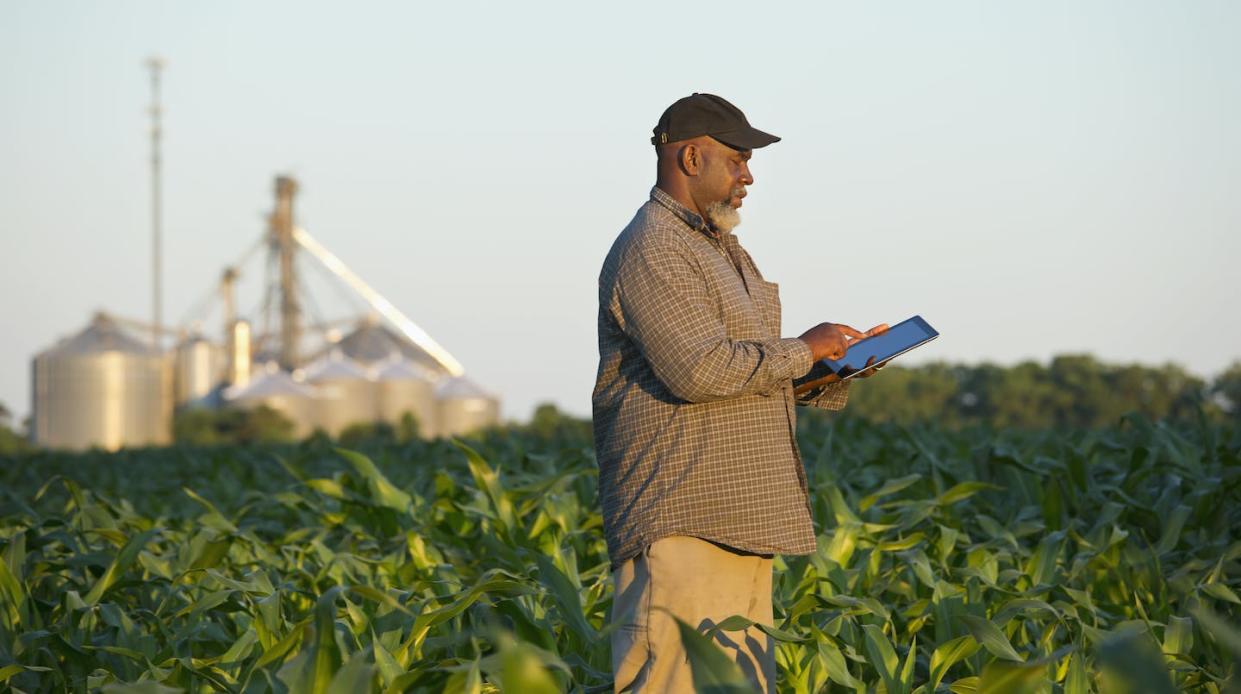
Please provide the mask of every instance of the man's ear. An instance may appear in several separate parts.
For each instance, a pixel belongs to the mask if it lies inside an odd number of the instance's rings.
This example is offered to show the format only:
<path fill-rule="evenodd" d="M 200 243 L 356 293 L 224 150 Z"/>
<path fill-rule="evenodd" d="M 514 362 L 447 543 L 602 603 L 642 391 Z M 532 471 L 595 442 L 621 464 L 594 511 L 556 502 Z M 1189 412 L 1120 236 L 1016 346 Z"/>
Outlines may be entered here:
<path fill-rule="evenodd" d="M 697 176 L 701 170 L 702 164 L 702 153 L 700 148 L 696 144 L 687 144 L 680 148 L 677 158 L 679 166 L 684 174 L 688 176 Z"/>

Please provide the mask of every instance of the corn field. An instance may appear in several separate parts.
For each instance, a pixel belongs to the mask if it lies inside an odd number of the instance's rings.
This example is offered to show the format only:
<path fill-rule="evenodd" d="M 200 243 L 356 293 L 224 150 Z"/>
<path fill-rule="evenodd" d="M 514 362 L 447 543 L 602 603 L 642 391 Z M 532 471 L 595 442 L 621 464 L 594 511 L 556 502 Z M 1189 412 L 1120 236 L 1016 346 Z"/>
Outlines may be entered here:
<path fill-rule="evenodd" d="M 610 574 L 596 501 L 596 471 L 588 436 L 569 426 L 555 431 L 499 430 L 468 442 L 368 442 L 349 452 L 319 440 L 292 447 L 171 449 L 75 455 L 39 453 L 0 462 L 0 689 L 18 692 L 610 692 Z M 1178 426 L 1130 418 L 1106 430 L 1040 433 L 870 425 L 858 420 L 806 417 L 800 431 L 820 545 L 814 556 L 776 558 L 774 637 L 781 692 L 1241 692 L 1241 430 L 1213 424 Z M 682 633 L 700 691 L 746 692 L 738 668 L 704 635 L 687 628 Z M 730 631 L 750 626 L 739 616 L 715 627 Z"/>

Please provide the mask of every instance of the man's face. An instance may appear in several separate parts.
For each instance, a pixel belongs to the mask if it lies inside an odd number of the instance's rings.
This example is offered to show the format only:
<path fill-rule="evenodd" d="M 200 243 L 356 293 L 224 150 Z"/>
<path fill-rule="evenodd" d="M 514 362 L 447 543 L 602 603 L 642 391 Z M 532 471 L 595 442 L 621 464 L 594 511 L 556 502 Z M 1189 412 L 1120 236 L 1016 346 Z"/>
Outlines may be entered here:
<path fill-rule="evenodd" d="M 703 167 L 698 177 L 696 197 L 700 207 L 717 229 L 727 232 L 740 223 L 739 209 L 746 194 L 746 187 L 754 182 L 747 163 L 753 153 L 749 150 L 736 150 L 706 136 L 701 147 Z"/>
<path fill-rule="evenodd" d="M 700 180 L 703 199 L 705 203 L 720 202 L 736 209 L 742 206 L 742 200 L 746 194 L 746 186 L 752 184 L 753 180 L 748 164 L 752 154 L 752 150 L 736 150 L 709 137 L 704 137 L 702 147 L 704 165 Z"/>

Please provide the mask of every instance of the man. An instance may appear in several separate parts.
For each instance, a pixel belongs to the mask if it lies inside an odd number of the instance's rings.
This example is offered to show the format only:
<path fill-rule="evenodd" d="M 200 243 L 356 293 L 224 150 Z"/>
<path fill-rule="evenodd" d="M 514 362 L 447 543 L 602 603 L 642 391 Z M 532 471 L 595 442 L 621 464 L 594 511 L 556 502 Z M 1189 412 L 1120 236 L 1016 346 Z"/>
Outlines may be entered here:
<path fill-rule="evenodd" d="M 739 109 L 718 96 L 697 93 L 674 102 L 662 115 L 651 139 L 657 150 L 657 181 L 650 197 L 611 247 L 599 279 L 599 370 L 592 400 L 604 527 L 615 580 L 613 662 L 616 691 L 693 692 L 691 675 L 673 615 L 701 630 L 737 613 L 759 623 L 772 624 L 771 582 L 773 554 L 808 554 L 816 548 L 805 478 L 795 437 L 794 403 L 838 410 L 846 404 L 848 382 L 832 384 L 804 396 L 794 396 L 792 380 L 808 372 L 817 359 L 842 357 L 850 341 L 887 328 L 882 325 L 865 334 L 844 325 L 821 323 L 796 338 L 780 338 L 781 312 L 777 284 L 766 281 L 732 232 L 752 178 L 748 163 L 754 150 L 780 140 L 751 126 Z M 776 689 L 772 641 L 755 627 L 744 631 L 720 632 L 717 639 L 761 692 Z"/>

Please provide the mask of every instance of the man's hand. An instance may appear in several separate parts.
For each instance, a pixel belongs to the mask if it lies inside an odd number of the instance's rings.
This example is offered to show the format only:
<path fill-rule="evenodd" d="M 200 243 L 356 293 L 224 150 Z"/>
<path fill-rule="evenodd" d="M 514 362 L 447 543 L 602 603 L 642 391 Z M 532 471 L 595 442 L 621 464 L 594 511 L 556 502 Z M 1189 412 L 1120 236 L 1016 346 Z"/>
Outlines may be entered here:
<path fill-rule="evenodd" d="M 866 366 L 870 367 L 857 374 L 856 378 L 869 378 L 883 368 L 883 365 L 875 366 L 871 367 L 875 360 L 872 356 L 868 361 Z M 866 331 L 865 335 L 868 337 L 880 334 L 888 330 L 889 326 L 886 324 L 880 324 Z"/>
<path fill-rule="evenodd" d="M 810 347 L 815 361 L 826 359 L 838 360 L 844 356 L 852 340 L 861 339 L 867 337 L 868 333 L 863 333 L 847 325 L 830 323 L 825 322 L 813 327 L 798 337 Z M 887 330 L 887 325 L 877 326 Z"/>

